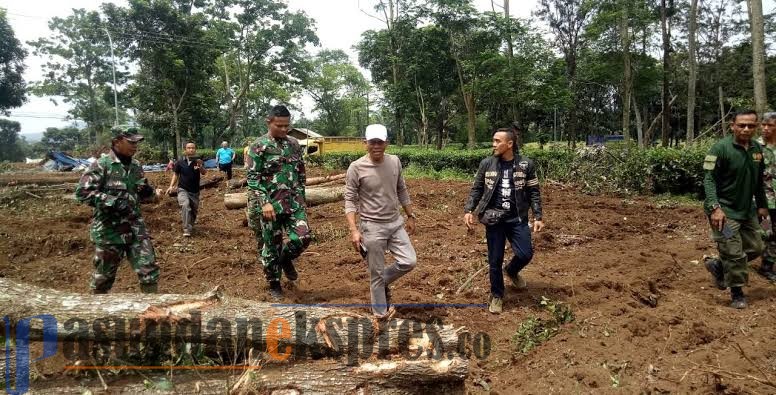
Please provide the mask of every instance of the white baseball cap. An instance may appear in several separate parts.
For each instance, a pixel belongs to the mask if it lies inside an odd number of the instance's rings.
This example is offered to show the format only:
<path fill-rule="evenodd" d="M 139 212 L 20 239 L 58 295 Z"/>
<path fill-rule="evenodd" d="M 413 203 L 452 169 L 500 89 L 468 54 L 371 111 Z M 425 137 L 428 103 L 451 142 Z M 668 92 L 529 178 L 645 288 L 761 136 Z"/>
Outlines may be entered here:
<path fill-rule="evenodd" d="M 384 141 L 387 141 L 387 130 L 385 126 L 381 124 L 371 124 L 366 127 L 365 134 L 365 140 L 370 141 L 368 140 L 377 139 Z"/>

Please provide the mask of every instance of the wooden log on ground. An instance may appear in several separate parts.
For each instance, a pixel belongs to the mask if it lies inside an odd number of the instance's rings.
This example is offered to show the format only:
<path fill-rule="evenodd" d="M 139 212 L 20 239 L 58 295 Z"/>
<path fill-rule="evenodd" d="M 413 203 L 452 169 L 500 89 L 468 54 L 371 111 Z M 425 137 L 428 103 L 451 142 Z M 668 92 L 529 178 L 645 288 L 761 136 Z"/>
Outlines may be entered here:
<path fill-rule="evenodd" d="M 121 376 L 113 382 L 110 377 L 105 377 L 106 391 L 98 379 L 83 380 L 79 388 L 69 388 L 38 381 L 32 385 L 31 394 L 80 394 L 87 390 L 94 394 L 108 393 L 114 394 L 156 393 L 163 388 L 155 388 L 156 381 L 180 394 L 230 394 L 234 395 L 251 394 L 387 394 L 394 395 L 425 394 L 463 394 L 465 381 L 468 374 L 468 360 L 456 357 L 451 359 L 433 360 L 426 359 L 412 360 L 382 360 L 349 366 L 339 361 L 327 360 L 278 365 L 267 365 L 250 369 L 242 376 L 209 374 L 205 371 L 194 373 L 175 372 L 172 381 L 152 378 L 148 380 L 142 376 L 136 376 L 136 382 L 127 383 L 127 376 Z M 159 376 L 163 370 L 153 376 Z"/>
<path fill-rule="evenodd" d="M 305 188 L 306 201 L 307 207 L 323 204 L 335 202 L 342 200 L 344 195 L 344 186 L 337 186 L 339 187 L 323 188 Z M 247 197 L 246 193 L 233 193 L 224 195 L 224 204 L 227 209 L 239 209 L 247 207 Z"/>
<path fill-rule="evenodd" d="M 333 181 L 344 180 L 347 174 L 343 173 L 342 174 L 330 175 L 319 177 L 313 177 L 307 179 L 305 185 L 308 186 L 312 186 L 329 182 Z M 229 181 L 229 189 L 238 189 L 247 186 L 247 178 L 242 178 L 240 179 L 234 179 Z"/>
<path fill-rule="evenodd" d="M 77 183 L 83 173 L 77 172 L 47 173 L 16 173 L 0 174 L 0 186 L 29 185 L 33 184 L 40 185 L 51 185 L 67 183 Z"/>
<path fill-rule="evenodd" d="M 396 318 L 380 323 L 372 318 L 355 312 L 315 305 L 271 304 L 224 296 L 219 288 L 202 295 L 160 294 L 112 294 L 100 295 L 78 294 L 43 288 L 0 277 L 0 316 L 7 316 L 14 322 L 27 317 L 47 314 L 56 318 L 57 336 L 60 341 L 125 342 L 141 342 L 174 339 L 179 342 L 217 346 L 233 355 L 246 355 L 249 348 L 272 352 L 274 346 L 276 360 L 292 357 L 296 360 L 329 356 L 347 356 L 349 360 L 364 360 L 374 356 L 418 353 L 432 357 L 455 355 L 461 350 L 468 333 L 464 327 L 455 327 L 436 321 L 426 323 Z M 43 335 L 43 321 L 31 320 L 30 340 L 41 340 Z"/>
<path fill-rule="evenodd" d="M 220 175 L 218 175 L 213 177 L 203 180 L 200 181 L 200 189 L 204 189 L 211 188 L 217 186 L 222 180 L 223 182 L 224 177 Z M 177 196 L 177 190 L 175 190 L 170 192 L 169 196 L 173 197 Z"/>

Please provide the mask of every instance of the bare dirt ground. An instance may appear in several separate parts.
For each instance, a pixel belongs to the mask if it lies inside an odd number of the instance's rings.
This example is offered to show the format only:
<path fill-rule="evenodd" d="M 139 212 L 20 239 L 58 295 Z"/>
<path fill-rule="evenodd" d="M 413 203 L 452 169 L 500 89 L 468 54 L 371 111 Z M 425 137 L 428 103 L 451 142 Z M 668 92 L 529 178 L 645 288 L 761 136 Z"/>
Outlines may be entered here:
<path fill-rule="evenodd" d="M 547 184 L 543 189 L 546 230 L 534 236 L 536 255 L 524 272 L 529 288 L 520 292 L 508 286 L 503 315 L 490 315 L 485 308 L 398 308 L 399 315 L 427 320 L 432 317 L 490 335 L 493 349 L 487 359 L 473 361 L 466 391 L 473 393 L 776 393 L 776 287 L 753 273 L 747 291 L 750 307 L 739 312 L 728 307 L 729 295 L 712 287 L 701 256 L 715 253 L 700 205 L 680 205 L 651 198 L 626 198 L 584 195 L 569 187 Z M 203 190 L 196 233 L 191 240 L 183 240 L 177 203 L 170 198 L 143 208 L 162 270 L 159 291 L 169 293 L 203 293 L 221 283 L 228 294 L 265 302 L 269 298 L 251 231 L 242 225 L 243 210 L 227 211 L 223 206 L 224 183 L 219 188 Z M 487 262 L 483 227 L 479 226 L 474 235 L 468 235 L 460 217 L 469 187 L 468 183 L 413 180 L 408 183 L 418 216 L 418 232 L 412 237 L 420 260 L 416 269 L 393 286 L 394 303 L 486 303 L 489 286 L 486 270 L 476 277 L 468 289 L 455 294 L 464 281 Z M 0 276 L 41 286 L 87 293 L 93 251 L 87 234 L 91 208 L 66 199 L 16 195 L 0 202 Z M 368 278 L 365 266 L 349 245 L 342 204 L 335 203 L 311 208 L 308 215 L 316 240 L 296 263 L 301 276 L 296 289 L 285 292 L 289 303 L 368 303 Z M 532 317 L 549 318 L 540 303 L 542 297 L 570 305 L 576 320 L 561 327 L 558 334 L 525 354 L 518 352 L 512 339 L 521 323 Z M 113 292 L 137 292 L 136 278 L 125 262 L 121 269 Z M 36 380 L 66 382 L 71 379 L 51 368 Z M 169 184 L 169 172 L 148 175 L 157 188 Z"/>

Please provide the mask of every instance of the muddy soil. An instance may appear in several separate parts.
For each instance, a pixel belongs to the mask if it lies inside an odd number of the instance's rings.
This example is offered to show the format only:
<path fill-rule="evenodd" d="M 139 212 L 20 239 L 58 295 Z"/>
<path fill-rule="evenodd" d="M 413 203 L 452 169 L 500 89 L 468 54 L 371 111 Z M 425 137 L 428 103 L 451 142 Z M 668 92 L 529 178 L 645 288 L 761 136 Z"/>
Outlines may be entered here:
<path fill-rule="evenodd" d="M 481 307 L 439 308 L 398 308 L 399 315 L 425 320 L 435 317 L 491 336 L 491 353 L 486 359 L 473 361 L 466 389 L 472 393 L 775 393 L 776 388 L 758 381 L 776 381 L 776 287 L 752 272 L 747 290 L 750 306 L 747 310 L 730 310 L 728 292 L 714 289 L 702 263 L 702 255 L 715 253 L 700 205 L 683 205 L 652 198 L 628 198 L 585 195 L 571 187 L 553 184 L 543 186 L 546 230 L 533 236 L 536 256 L 523 273 L 529 285 L 524 291 L 507 287 L 503 314 L 496 316 Z M 224 184 L 218 188 L 204 190 L 194 237 L 183 239 L 177 202 L 170 198 L 143 208 L 162 270 L 159 291 L 169 293 L 202 293 L 222 284 L 228 294 L 261 301 L 269 300 L 252 232 L 243 225 L 244 211 L 223 209 Z M 418 231 L 412 238 L 419 257 L 418 267 L 393 286 L 394 303 L 479 304 L 487 302 L 489 284 L 485 269 L 460 293 L 455 293 L 470 276 L 487 263 L 483 227 L 468 235 L 462 221 L 462 207 L 470 189 L 467 183 L 412 179 L 408 184 L 418 217 Z M 51 288 L 87 293 L 93 251 L 87 234 L 91 208 L 61 197 L 27 196 L 4 202 L 0 208 L 0 276 Z M 316 240 L 296 263 L 301 277 L 295 289 L 285 291 L 288 303 L 368 303 L 368 274 L 357 253 L 351 249 L 341 202 L 310 208 L 309 218 Z M 550 319 L 541 303 L 543 298 L 571 306 L 575 320 L 560 327 L 558 334 L 524 354 L 516 350 L 513 338 L 521 323 L 533 317 Z M 113 292 L 137 292 L 137 279 L 126 263 L 121 267 Z M 73 380 L 49 365 L 35 381 L 47 383 Z M 168 186 L 170 173 L 153 173 L 148 176 L 160 188 Z M 314 169 L 312 175 L 323 175 L 323 171 Z"/>

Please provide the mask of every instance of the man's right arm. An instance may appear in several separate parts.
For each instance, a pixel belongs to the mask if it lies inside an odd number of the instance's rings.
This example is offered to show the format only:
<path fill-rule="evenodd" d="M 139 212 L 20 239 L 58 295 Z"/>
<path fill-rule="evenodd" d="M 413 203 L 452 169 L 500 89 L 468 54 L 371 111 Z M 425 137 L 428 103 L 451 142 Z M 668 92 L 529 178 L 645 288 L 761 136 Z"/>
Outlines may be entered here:
<path fill-rule="evenodd" d="M 705 197 L 704 208 L 710 214 L 719 203 L 717 193 L 717 188 L 715 175 L 721 160 L 721 151 L 718 145 L 714 145 L 705 157 L 703 165 L 704 173 L 704 178 L 703 185 L 706 198 Z"/>
<path fill-rule="evenodd" d="M 266 186 L 261 183 L 261 175 L 263 163 L 263 151 L 258 144 L 254 146 L 251 146 L 248 151 L 248 156 L 250 159 L 250 166 L 247 172 L 247 180 L 248 192 L 253 198 L 258 205 L 260 207 L 269 202 Z"/>
<path fill-rule="evenodd" d="M 483 194 L 484 188 L 484 177 L 487 165 L 487 158 L 481 162 L 473 184 L 467 201 L 465 205 L 464 211 L 467 213 L 471 213 L 475 209 L 481 198 Z"/>
<path fill-rule="evenodd" d="M 351 236 L 351 241 L 356 251 L 359 251 L 359 245 L 361 242 L 361 235 L 356 220 L 356 213 L 358 212 L 359 196 L 358 192 L 360 187 L 358 172 L 354 163 L 351 163 L 346 173 L 344 197 L 346 218 Z"/>
<path fill-rule="evenodd" d="M 117 201 L 117 197 L 107 194 L 102 191 L 104 169 L 98 160 L 91 164 L 81 177 L 75 192 L 75 196 L 78 201 L 86 203 L 91 206 L 99 209 L 103 209 L 107 207 L 113 207 Z"/>

